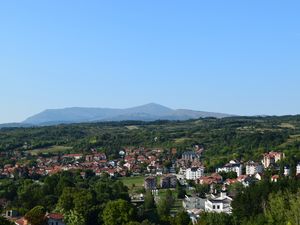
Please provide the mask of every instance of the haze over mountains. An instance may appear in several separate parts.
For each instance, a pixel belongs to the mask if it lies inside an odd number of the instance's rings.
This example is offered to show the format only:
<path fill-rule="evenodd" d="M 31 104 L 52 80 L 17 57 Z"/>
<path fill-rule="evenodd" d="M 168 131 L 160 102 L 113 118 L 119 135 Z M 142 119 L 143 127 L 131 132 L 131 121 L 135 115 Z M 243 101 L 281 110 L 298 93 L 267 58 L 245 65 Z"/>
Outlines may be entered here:
<path fill-rule="evenodd" d="M 208 117 L 213 117 L 220 118 L 232 116 L 228 114 L 199 111 L 184 109 L 176 109 L 176 110 L 154 103 L 144 105 L 125 109 L 101 108 L 93 108 L 77 107 L 58 109 L 48 109 L 42 112 L 32 116 L 23 121 L 21 124 L 13 124 L 13 126 L 28 125 L 54 125 L 64 123 L 96 122 L 103 121 L 113 121 L 136 120 L 146 121 L 163 120 L 181 120 L 194 119 Z"/>

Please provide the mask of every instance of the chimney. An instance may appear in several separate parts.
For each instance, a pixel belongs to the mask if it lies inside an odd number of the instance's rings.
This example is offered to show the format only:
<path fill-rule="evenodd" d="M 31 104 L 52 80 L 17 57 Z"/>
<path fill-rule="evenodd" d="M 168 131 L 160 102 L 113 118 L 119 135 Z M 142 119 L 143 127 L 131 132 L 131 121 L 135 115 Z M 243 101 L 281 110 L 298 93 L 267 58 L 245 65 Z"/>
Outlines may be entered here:
<path fill-rule="evenodd" d="M 223 191 L 221 193 L 221 198 L 225 198 L 227 195 L 227 193 Z"/>

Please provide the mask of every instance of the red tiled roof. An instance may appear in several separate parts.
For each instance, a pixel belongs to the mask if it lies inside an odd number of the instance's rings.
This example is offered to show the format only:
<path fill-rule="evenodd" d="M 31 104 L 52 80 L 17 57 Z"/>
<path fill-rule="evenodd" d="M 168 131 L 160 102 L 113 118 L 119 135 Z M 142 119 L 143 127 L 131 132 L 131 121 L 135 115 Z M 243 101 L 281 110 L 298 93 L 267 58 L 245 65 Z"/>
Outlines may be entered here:
<path fill-rule="evenodd" d="M 49 213 L 47 216 L 47 218 L 57 220 L 61 220 L 65 217 L 61 214 L 57 213 Z"/>
<path fill-rule="evenodd" d="M 23 217 L 19 219 L 14 222 L 18 225 L 25 225 L 25 219 Z"/>

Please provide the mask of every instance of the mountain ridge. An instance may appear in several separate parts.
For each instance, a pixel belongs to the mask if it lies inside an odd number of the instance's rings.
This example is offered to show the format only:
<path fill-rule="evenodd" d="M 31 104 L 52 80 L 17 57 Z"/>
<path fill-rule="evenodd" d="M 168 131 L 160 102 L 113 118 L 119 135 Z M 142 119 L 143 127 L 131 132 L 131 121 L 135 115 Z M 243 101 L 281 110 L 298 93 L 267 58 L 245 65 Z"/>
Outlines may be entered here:
<path fill-rule="evenodd" d="M 173 109 L 159 104 L 153 103 L 143 105 L 129 108 L 122 109 L 118 108 L 108 108 L 86 107 L 71 107 L 55 109 L 47 109 L 41 112 L 29 117 L 22 122 L 22 124 L 28 124 L 37 125 L 50 124 L 73 123 L 90 122 L 113 121 L 136 120 L 146 121 L 163 120 L 184 120 L 201 118 L 210 117 L 222 118 L 226 117 L 235 116 L 230 114 L 200 111 L 193 110 L 187 109 Z"/>
<path fill-rule="evenodd" d="M 129 108 L 122 109 L 116 108 L 108 108 L 86 107 L 73 107 L 58 109 L 47 109 L 26 119 L 22 123 L 37 125 L 46 123 L 57 124 L 64 122 L 65 123 L 95 122 L 104 121 L 112 121 L 135 120 L 150 121 L 163 119 L 168 120 L 179 120 L 196 119 L 202 117 L 214 117 L 221 118 L 225 117 L 234 116 L 228 114 L 190 110 L 186 109 L 173 109 L 159 104 L 153 103 L 148 104 Z"/>

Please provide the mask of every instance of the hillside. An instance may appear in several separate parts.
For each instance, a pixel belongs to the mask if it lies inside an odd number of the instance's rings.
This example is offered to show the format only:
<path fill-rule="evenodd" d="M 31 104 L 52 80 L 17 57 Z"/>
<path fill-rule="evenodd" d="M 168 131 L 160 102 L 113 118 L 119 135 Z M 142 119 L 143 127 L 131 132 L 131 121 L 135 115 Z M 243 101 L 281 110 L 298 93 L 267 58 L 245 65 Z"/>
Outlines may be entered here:
<path fill-rule="evenodd" d="M 177 147 L 177 155 L 186 149 L 190 149 L 196 144 L 203 145 L 206 150 L 203 156 L 205 164 L 209 167 L 224 163 L 230 159 L 235 158 L 243 160 L 255 159 L 259 159 L 262 153 L 272 150 L 277 150 L 284 151 L 286 155 L 300 158 L 300 116 L 285 116 L 283 117 L 237 117 L 217 119 L 213 118 L 206 118 L 194 120 L 182 121 L 156 121 L 152 122 L 136 121 L 85 123 L 43 127 L 21 128 L 6 128 L 0 129 L 0 151 L 9 151 L 13 150 L 26 151 L 31 151 L 58 146 L 63 146 L 68 148 L 68 152 L 84 152 L 92 148 L 97 148 L 105 152 L 112 157 L 117 157 L 119 150 L 125 147 L 132 146 L 159 147 L 167 150 L 173 147 Z"/>

